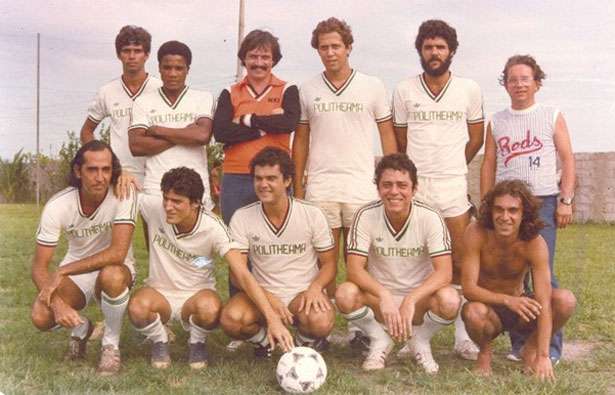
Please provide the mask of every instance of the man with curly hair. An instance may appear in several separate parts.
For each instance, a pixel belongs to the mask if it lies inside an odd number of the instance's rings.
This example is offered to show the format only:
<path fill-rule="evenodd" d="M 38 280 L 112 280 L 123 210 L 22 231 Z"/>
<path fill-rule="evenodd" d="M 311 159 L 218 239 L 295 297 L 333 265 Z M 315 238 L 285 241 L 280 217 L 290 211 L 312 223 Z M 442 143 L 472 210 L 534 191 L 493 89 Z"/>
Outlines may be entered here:
<path fill-rule="evenodd" d="M 463 251 L 463 233 L 470 220 L 471 205 L 467 196 L 467 167 L 483 144 L 484 124 L 482 95 L 478 84 L 472 80 L 460 77 L 448 70 L 459 45 L 456 30 L 442 20 L 428 20 L 421 24 L 414 45 L 420 57 L 423 73 L 406 79 L 399 83 L 393 95 L 394 125 L 400 151 L 408 154 L 418 169 L 418 185 L 416 199 L 437 209 L 444 218 L 452 239 L 453 251 L 453 282 L 461 294 L 459 268 Z M 465 359 L 476 360 L 478 349 L 470 340 L 460 317 L 455 321 L 455 333 L 454 352 Z M 427 344 L 417 343 L 416 338 L 410 340 L 399 354 L 409 354 L 417 360 L 432 361 L 431 351 Z"/>
<path fill-rule="evenodd" d="M 485 150 L 481 171 L 481 194 L 484 195 L 497 181 L 509 179 L 519 179 L 527 181 L 532 191 L 542 202 L 540 216 L 545 225 L 540 232 L 547 244 L 549 251 L 549 265 L 551 272 L 551 285 L 557 289 L 558 284 L 553 267 L 556 241 L 556 231 L 558 227 L 563 228 L 571 222 L 575 180 L 575 160 L 566 123 L 563 114 L 555 107 L 536 103 L 535 97 L 545 78 L 545 73 L 531 55 L 515 55 L 508 59 L 499 81 L 505 88 L 511 99 L 511 107 L 495 113 L 487 128 Z M 550 355 L 555 364 L 561 359 L 563 338 L 561 331 L 554 335 L 550 347 Z M 512 351 L 506 358 L 520 362 L 519 353 L 525 339 L 512 331 L 511 335 Z M 561 168 L 561 180 L 558 180 L 558 160 Z"/>
<path fill-rule="evenodd" d="M 555 378 L 549 352 L 550 337 L 566 323 L 573 313 L 576 305 L 576 298 L 569 290 L 551 287 L 547 244 L 539 232 L 543 225 L 539 217 L 540 201 L 532 195 L 527 184 L 519 180 L 507 180 L 499 183 L 485 195 L 481 205 L 478 221 L 469 225 L 464 236 L 465 250 L 463 262 L 462 279 L 464 294 L 469 301 L 463 308 L 462 315 L 470 336 L 480 347 L 476 368 L 477 374 L 491 376 L 492 342 L 500 333 L 514 331 L 528 336 L 521 353 L 526 373 L 535 375 L 539 380 L 551 380 Z M 526 275 L 531 270 L 535 294 L 523 293 L 523 282 Z"/>

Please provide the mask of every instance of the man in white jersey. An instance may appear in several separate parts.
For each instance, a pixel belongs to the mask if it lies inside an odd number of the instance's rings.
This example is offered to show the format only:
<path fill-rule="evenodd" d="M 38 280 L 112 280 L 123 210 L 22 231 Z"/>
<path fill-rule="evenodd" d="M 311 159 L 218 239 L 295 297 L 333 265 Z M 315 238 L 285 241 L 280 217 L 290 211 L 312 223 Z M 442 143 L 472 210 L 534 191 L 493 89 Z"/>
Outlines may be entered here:
<path fill-rule="evenodd" d="M 140 96 L 154 91 L 162 85 L 159 79 L 150 76 L 145 70 L 145 63 L 149 57 L 151 46 L 151 36 L 144 28 L 128 25 L 121 29 L 115 40 L 116 55 L 122 64 L 122 76 L 106 84 L 100 88 L 88 109 L 88 114 L 80 133 L 81 142 L 86 143 L 94 139 L 94 131 L 102 120 L 108 117 L 110 118 L 110 144 L 114 153 L 118 156 L 124 172 L 129 172 L 142 185 L 145 173 L 145 159 L 133 156 L 130 151 L 128 140 L 128 128 L 130 124 L 130 117 L 133 101 Z"/>
<path fill-rule="evenodd" d="M 459 310 L 460 298 L 455 289 L 449 285 L 452 277 L 451 244 L 447 228 L 441 216 L 436 210 L 413 199 L 417 184 L 416 168 L 405 154 L 397 153 L 383 157 L 376 167 L 375 180 L 381 200 L 372 202 L 359 209 L 350 229 L 347 245 L 347 281 L 339 286 L 336 293 L 336 305 L 347 320 L 362 329 L 370 338 L 370 350 L 362 366 L 366 370 L 384 369 L 387 356 L 394 346 L 391 337 L 401 341 L 408 341 L 416 352 L 415 360 L 427 373 L 436 374 L 440 368 L 431 355 L 430 338 L 442 327 L 453 322 Z"/>
<path fill-rule="evenodd" d="M 121 172 L 120 162 L 107 144 L 97 140 L 93 140 L 81 147 L 71 163 L 70 186 L 53 196 L 45 206 L 37 233 L 37 242 L 32 269 L 33 281 L 40 292 L 32 307 L 32 321 L 37 328 L 43 331 L 62 327 L 72 329 L 67 359 L 85 359 L 87 342 L 93 330 L 93 325 L 90 320 L 79 313 L 95 297 L 100 304 L 105 324 L 100 362 L 96 371 L 102 375 L 116 374 L 120 369 L 119 343 L 123 314 L 128 303 L 129 289 L 135 278 L 131 241 L 137 210 L 137 198 L 134 190 L 123 200 L 116 199 L 112 191 Z M 49 273 L 48 269 L 62 233 L 68 241 L 68 250 L 56 271 Z"/>
<path fill-rule="evenodd" d="M 215 256 L 226 256 L 232 248 L 230 236 L 226 227 L 218 217 L 201 207 L 204 186 L 200 175 L 191 169 L 180 167 L 165 172 L 161 182 L 162 196 L 145 194 L 140 197 L 140 210 L 149 227 L 149 275 L 144 286 L 133 295 L 129 304 L 129 316 L 136 329 L 152 341 L 151 365 L 156 368 L 167 368 L 171 363 L 168 346 L 168 336 L 163 325 L 172 319 L 180 321 L 189 334 L 189 363 L 192 369 L 204 369 L 208 363 L 206 341 L 208 333 L 217 326 L 222 303 L 215 289 L 214 264 Z"/>
<path fill-rule="evenodd" d="M 191 89 L 185 84 L 192 58 L 191 52 L 187 45 L 177 41 L 170 41 L 163 44 L 158 50 L 159 71 L 164 85 L 156 91 L 135 99 L 132 110 L 132 120 L 129 129 L 129 143 L 131 152 L 136 156 L 146 156 L 144 188 L 146 194 L 160 194 L 160 181 L 164 172 L 181 164 L 196 171 L 201 177 L 205 186 L 204 205 L 207 209 L 213 208 L 209 190 L 209 180 L 206 148 L 211 136 L 214 100 L 212 94 Z"/>
<path fill-rule="evenodd" d="M 539 232 L 548 245 L 552 288 L 558 288 L 558 283 L 553 268 L 557 227 L 563 228 L 571 222 L 575 180 L 575 161 L 565 120 L 557 108 L 536 103 L 535 95 L 542 85 L 545 74 L 533 57 L 526 55 L 517 55 L 508 59 L 500 80 L 511 98 L 511 107 L 495 114 L 488 126 L 485 148 L 485 153 L 481 169 L 481 196 L 485 195 L 495 183 L 502 180 L 519 179 L 528 183 L 532 191 L 542 202 L 540 216 L 545 225 Z M 553 336 L 550 347 L 550 357 L 554 363 L 558 363 L 562 353 L 562 332 L 558 331 Z M 520 361 L 519 354 L 525 338 L 511 330 L 512 351 L 507 358 Z M 558 159 L 561 166 L 561 181 L 558 180 L 557 167 Z"/>
<path fill-rule="evenodd" d="M 334 327 L 335 311 L 325 292 L 325 286 L 334 280 L 336 272 L 336 252 L 333 239 L 324 214 L 317 206 L 288 196 L 287 192 L 291 185 L 294 172 L 293 162 L 286 151 L 276 147 L 267 147 L 259 152 L 252 160 L 250 166 L 254 181 L 254 188 L 259 201 L 237 210 L 230 221 L 231 235 L 244 255 L 244 264 L 231 271 L 233 276 L 252 276 L 267 296 L 267 301 L 285 325 L 297 325 L 296 344 L 318 348 Z M 243 339 L 255 345 L 255 356 L 268 356 L 270 348 L 266 333 L 265 313 L 243 290 L 231 298 L 222 313 L 221 324 L 225 332 L 234 339 Z M 247 257 L 252 265 L 252 272 L 247 271 Z"/>
<path fill-rule="evenodd" d="M 460 284 L 460 267 L 463 250 L 463 234 L 470 221 L 470 203 L 467 196 L 467 167 L 483 144 L 484 127 L 483 104 L 480 88 L 474 81 L 454 75 L 448 70 L 458 46 L 457 34 L 454 28 L 440 20 L 429 20 L 421 23 L 415 43 L 424 73 L 398 83 L 393 96 L 393 109 L 395 130 L 401 152 L 406 152 L 416 165 L 418 172 L 418 188 L 415 198 L 437 209 L 444 218 L 451 235 L 453 250 L 453 284 Z M 476 360 L 478 350 L 470 339 L 459 315 L 455 323 L 455 353 L 466 359 Z M 402 348 L 401 353 L 414 352 L 407 348 Z"/>

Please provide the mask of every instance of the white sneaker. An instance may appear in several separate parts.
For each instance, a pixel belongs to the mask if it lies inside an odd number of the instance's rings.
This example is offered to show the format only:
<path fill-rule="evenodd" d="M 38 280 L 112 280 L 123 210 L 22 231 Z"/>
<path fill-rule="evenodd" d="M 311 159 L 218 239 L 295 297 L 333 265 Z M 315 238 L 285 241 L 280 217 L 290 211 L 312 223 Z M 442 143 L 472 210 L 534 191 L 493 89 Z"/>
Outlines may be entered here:
<path fill-rule="evenodd" d="M 232 352 L 236 352 L 244 343 L 244 341 L 242 340 L 231 340 L 227 345 L 226 347 L 227 351 Z"/>
<path fill-rule="evenodd" d="M 395 343 L 389 338 L 387 339 L 383 339 L 377 342 L 372 341 L 372 345 L 367 356 L 362 365 L 362 369 L 366 371 L 379 370 L 384 368 L 386 364 L 386 360 L 393 348 Z"/>
<path fill-rule="evenodd" d="M 469 339 L 467 339 L 458 344 L 455 344 L 454 349 L 454 353 L 460 357 L 466 360 L 476 361 L 478 358 L 479 349 L 473 341 Z"/>
<path fill-rule="evenodd" d="M 423 343 L 418 341 L 414 336 L 408 340 L 405 347 L 407 347 L 411 358 L 415 360 L 417 364 L 423 368 L 426 373 L 431 374 L 436 374 L 439 370 L 439 366 L 433 358 L 431 350 L 430 342 Z"/>

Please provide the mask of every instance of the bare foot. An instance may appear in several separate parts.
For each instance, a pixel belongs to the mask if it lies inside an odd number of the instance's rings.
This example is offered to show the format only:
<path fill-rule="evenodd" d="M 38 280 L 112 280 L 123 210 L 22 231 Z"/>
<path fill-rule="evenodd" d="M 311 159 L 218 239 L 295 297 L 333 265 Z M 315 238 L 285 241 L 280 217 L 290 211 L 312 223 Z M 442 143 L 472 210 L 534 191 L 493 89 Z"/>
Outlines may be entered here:
<path fill-rule="evenodd" d="M 491 376 L 492 372 L 491 364 L 492 358 L 492 351 L 490 346 L 485 346 L 487 347 L 482 347 L 478 355 L 477 362 L 474 371 L 475 374 L 483 377 L 487 377 Z"/>

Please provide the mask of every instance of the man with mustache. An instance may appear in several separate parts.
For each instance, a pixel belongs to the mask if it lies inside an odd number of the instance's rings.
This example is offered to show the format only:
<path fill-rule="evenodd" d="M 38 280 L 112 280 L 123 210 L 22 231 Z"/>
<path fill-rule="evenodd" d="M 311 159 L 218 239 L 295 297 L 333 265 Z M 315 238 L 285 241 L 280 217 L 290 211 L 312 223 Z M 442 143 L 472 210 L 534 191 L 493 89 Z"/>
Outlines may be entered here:
<path fill-rule="evenodd" d="M 257 29 L 250 32 L 243 40 L 237 54 L 247 72 L 246 77 L 239 82 L 223 90 L 218 99 L 213 125 L 213 131 L 215 140 L 224 144 L 225 157 L 223 167 L 224 176 L 222 180 L 220 197 L 222 218 L 227 226 L 236 209 L 257 201 L 249 166 L 250 162 L 257 153 L 267 146 L 275 146 L 289 153 L 290 137 L 298 121 L 300 112 L 298 88 L 293 84 L 280 79 L 272 73 L 272 68 L 278 64 L 282 57 L 278 38 L 269 32 Z M 229 345 L 229 350 L 235 350 L 242 342 L 233 340 Z M 238 292 L 229 279 L 230 297 Z"/>
<path fill-rule="evenodd" d="M 549 252 L 549 266 L 551 273 L 551 286 L 558 289 L 558 283 L 553 268 L 557 227 L 563 228 L 571 222 L 575 180 L 575 161 L 565 120 L 562 114 L 557 108 L 536 103 L 535 95 L 542 85 L 545 74 L 534 58 L 528 55 L 516 55 L 508 59 L 500 79 L 511 99 L 511 106 L 495 114 L 487 128 L 484 158 L 481 169 L 481 196 L 485 195 L 495 183 L 502 180 L 519 179 L 527 181 L 533 192 L 541 201 L 540 216 L 545 225 L 539 233 L 546 241 Z M 520 362 L 520 351 L 526 337 L 511 330 L 512 351 L 506 358 Z M 551 340 L 550 356 L 554 364 L 558 363 L 562 353 L 562 331 L 557 331 Z M 561 163 L 561 181 L 558 186 L 557 161 Z"/>
<path fill-rule="evenodd" d="M 438 210 L 444 218 L 452 239 L 453 253 L 453 284 L 459 284 L 461 259 L 463 252 L 463 234 L 470 221 L 471 204 L 467 197 L 467 166 L 483 144 L 484 127 L 483 104 L 480 88 L 474 81 L 453 75 L 449 68 L 458 46 L 456 30 L 443 21 L 439 20 L 428 20 L 421 24 L 415 43 L 424 72 L 418 76 L 409 78 L 399 83 L 394 93 L 393 100 L 394 125 L 400 151 L 408 154 L 418 168 L 418 186 L 416 198 Z M 435 364 L 428 341 L 432 334 L 428 327 L 421 327 L 418 332 L 400 352 L 404 354 L 410 354 L 428 370 L 428 366 Z M 455 352 L 463 358 L 473 360 L 477 359 L 478 349 L 468 335 L 459 315 L 455 322 Z"/>

